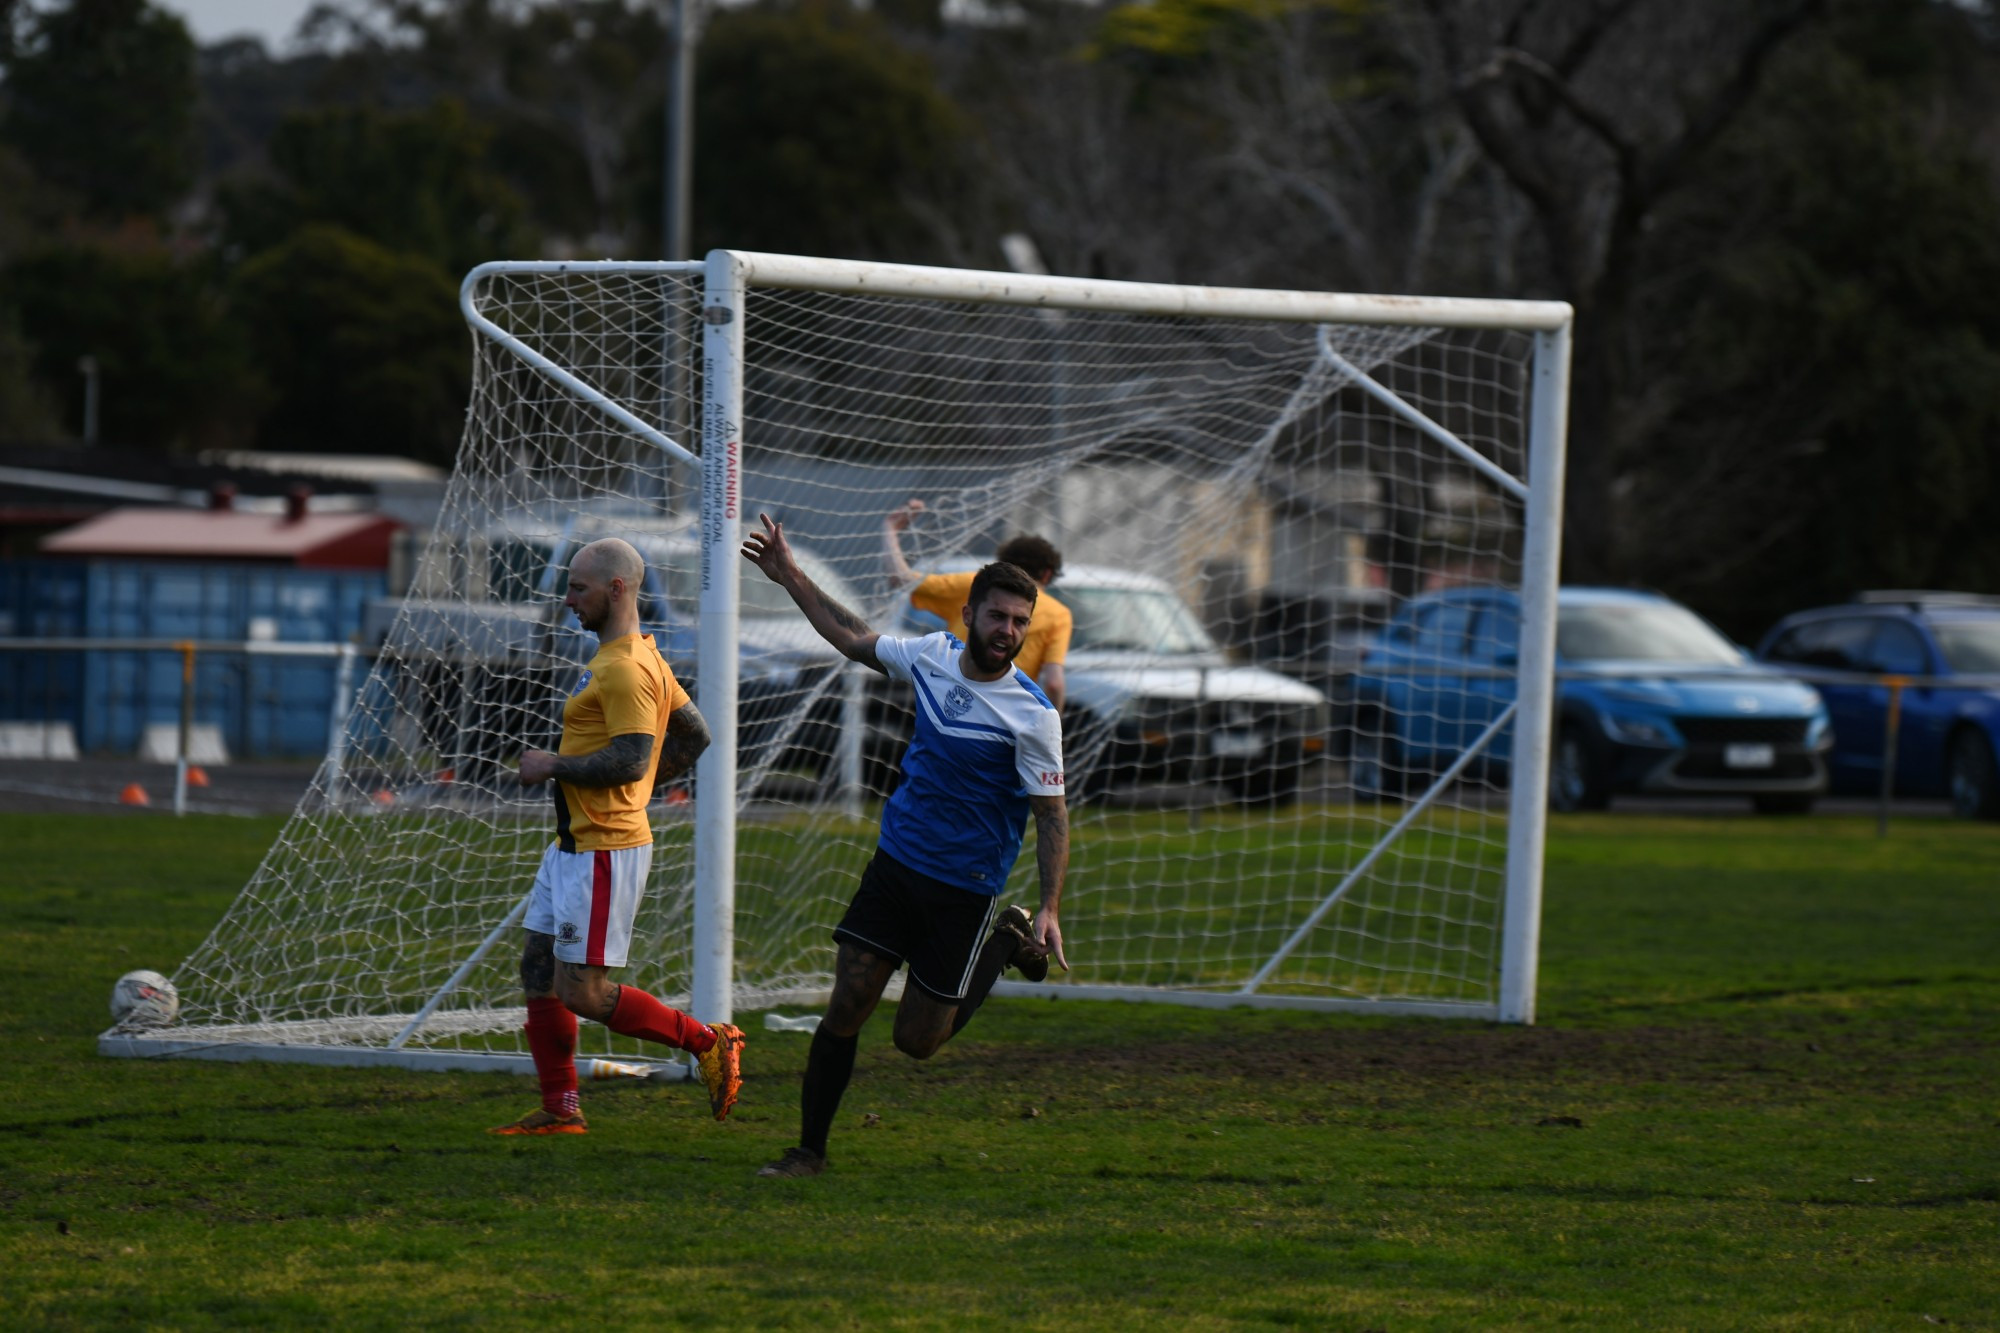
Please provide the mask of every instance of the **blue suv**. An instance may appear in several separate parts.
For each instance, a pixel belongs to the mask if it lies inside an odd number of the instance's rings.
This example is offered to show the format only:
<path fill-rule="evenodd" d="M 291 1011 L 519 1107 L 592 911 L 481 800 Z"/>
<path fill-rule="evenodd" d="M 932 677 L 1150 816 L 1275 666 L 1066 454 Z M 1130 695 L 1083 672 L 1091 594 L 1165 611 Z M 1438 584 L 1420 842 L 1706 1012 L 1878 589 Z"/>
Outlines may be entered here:
<path fill-rule="evenodd" d="M 1747 795 L 1763 813 L 1804 813 L 1828 782 L 1823 756 L 1831 741 L 1827 711 L 1812 688 L 1755 662 L 1700 617 L 1664 597 L 1634 590 L 1564 587 L 1558 594 L 1556 718 L 1548 788 L 1551 807 L 1565 811 L 1604 808 L 1615 792 L 1667 792 Z M 1350 781 L 1360 795 L 1402 795 L 1419 778 L 1448 768 L 1514 698 L 1519 636 L 1519 597 L 1510 590 L 1469 586 L 1426 594 L 1406 601 L 1363 657 L 1356 676 Z M 1503 781 L 1511 755 L 1511 728 L 1497 737 L 1475 771 Z"/>
<path fill-rule="evenodd" d="M 1911 796 L 1949 796 L 1958 814 L 1970 818 L 2000 818 L 2000 598 L 1933 592 L 1864 593 L 1855 603 L 1800 612 L 1781 620 L 1758 647 L 1760 659 L 1810 672 L 1832 715 L 1835 741 L 1830 760 L 1833 789 L 1874 794 L 1882 785 L 1890 688 L 1884 677 L 1904 677 L 1892 789 Z"/>

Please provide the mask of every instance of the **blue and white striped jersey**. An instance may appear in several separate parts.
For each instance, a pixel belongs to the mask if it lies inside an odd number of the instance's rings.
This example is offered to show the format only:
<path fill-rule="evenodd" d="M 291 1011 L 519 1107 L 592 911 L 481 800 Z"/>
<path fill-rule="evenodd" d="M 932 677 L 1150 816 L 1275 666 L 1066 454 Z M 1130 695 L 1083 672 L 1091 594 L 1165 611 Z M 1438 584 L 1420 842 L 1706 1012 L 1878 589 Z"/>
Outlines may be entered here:
<path fill-rule="evenodd" d="M 874 651 L 889 676 L 912 682 L 916 697 L 915 730 L 903 763 L 904 780 L 884 806 L 880 844 L 896 861 L 933 878 L 988 896 L 1001 894 L 1024 839 L 1029 796 L 1063 794 L 1060 716 L 1038 686 L 1017 668 L 992 683 L 968 680 L 959 669 L 965 646 L 951 634 L 940 632 L 914 639 L 880 637 Z"/>

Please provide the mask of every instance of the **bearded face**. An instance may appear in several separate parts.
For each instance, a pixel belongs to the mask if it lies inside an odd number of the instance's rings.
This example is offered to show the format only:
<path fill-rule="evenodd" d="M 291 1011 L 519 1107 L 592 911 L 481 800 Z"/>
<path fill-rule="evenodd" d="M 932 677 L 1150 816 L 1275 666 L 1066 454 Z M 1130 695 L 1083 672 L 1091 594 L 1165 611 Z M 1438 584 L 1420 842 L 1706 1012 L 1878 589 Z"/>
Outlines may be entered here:
<path fill-rule="evenodd" d="M 1003 671 L 1021 651 L 1033 609 L 1032 603 L 1017 595 L 1001 591 L 990 591 L 978 607 L 967 607 L 967 654 L 976 670 L 983 675 L 992 675 Z"/>

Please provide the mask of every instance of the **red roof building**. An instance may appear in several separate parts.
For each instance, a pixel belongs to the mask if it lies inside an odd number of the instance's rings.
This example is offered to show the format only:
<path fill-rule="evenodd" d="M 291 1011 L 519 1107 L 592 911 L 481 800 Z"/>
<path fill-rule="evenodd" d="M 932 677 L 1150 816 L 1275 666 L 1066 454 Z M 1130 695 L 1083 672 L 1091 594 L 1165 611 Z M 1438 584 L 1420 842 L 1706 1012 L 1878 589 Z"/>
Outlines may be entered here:
<path fill-rule="evenodd" d="M 387 570 L 393 537 L 404 524 L 378 514 L 353 512 L 313 513 L 300 501 L 283 513 L 245 512 L 227 508 L 200 510 L 124 507 L 111 510 L 41 540 L 41 551 L 52 556 L 103 558 L 208 560 L 271 563 L 306 569 Z"/>

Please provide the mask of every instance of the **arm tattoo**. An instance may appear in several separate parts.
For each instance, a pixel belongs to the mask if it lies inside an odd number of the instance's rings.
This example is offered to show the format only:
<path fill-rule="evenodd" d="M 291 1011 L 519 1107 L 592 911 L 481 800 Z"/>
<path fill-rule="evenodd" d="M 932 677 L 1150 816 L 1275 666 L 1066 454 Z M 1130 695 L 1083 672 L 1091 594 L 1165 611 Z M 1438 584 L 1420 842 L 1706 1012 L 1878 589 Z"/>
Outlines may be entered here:
<path fill-rule="evenodd" d="M 671 713 L 654 780 L 656 786 L 668 783 L 688 772 L 710 744 L 712 737 L 704 718 L 693 704 L 689 703 Z"/>
<path fill-rule="evenodd" d="M 625 785 L 647 777 L 652 756 L 653 736 L 642 733 L 629 733 L 614 737 L 604 748 L 590 754 L 559 757 L 554 765 L 553 776 L 574 786 L 601 788 Z"/>
<path fill-rule="evenodd" d="M 1065 798 L 1061 796 L 1033 796 L 1030 800 L 1037 831 L 1037 864 L 1044 909 L 1057 910 L 1061 900 L 1069 857 L 1069 827 Z"/>
<path fill-rule="evenodd" d="M 873 632 L 871 627 L 858 615 L 832 599 L 809 578 L 802 576 L 803 590 L 823 607 L 829 616 L 841 627 L 853 633 L 864 635 Z"/>

